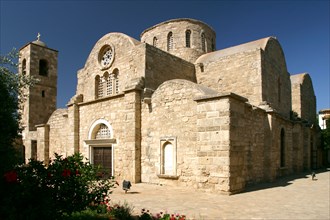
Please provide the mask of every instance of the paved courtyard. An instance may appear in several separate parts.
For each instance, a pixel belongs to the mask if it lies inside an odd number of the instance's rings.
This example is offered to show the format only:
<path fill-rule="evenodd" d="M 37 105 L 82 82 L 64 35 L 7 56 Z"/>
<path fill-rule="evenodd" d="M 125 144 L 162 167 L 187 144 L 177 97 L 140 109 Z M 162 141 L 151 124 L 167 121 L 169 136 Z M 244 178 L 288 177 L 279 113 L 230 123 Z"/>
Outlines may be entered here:
<path fill-rule="evenodd" d="M 316 176 L 316 180 L 313 181 L 309 173 L 283 178 L 272 183 L 262 184 L 248 188 L 246 192 L 230 196 L 212 193 L 208 193 L 189 188 L 172 187 L 141 183 L 133 185 L 127 194 L 119 187 L 115 189 L 111 197 L 114 203 L 120 202 L 122 205 L 125 201 L 132 206 L 135 214 L 139 214 L 142 208 L 149 209 L 151 213 L 157 214 L 161 211 L 171 213 L 178 213 L 186 215 L 190 219 L 203 220 L 226 219 L 293 219 L 297 220 L 304 219 L 313 219 L 317 220 L 330 219 L 330 190 L 330 169 L 317 172 Z"/>

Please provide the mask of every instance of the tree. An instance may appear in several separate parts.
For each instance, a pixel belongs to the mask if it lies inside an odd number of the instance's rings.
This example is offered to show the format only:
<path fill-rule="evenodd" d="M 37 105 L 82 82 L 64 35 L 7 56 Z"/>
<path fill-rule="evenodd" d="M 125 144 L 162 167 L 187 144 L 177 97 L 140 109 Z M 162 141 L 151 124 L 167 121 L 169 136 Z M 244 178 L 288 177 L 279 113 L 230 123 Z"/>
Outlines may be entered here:
<path fill-rule="evenodd" d="M 7 170 L 9 169 L 19 161 L 17 153 L 14 146 L 14 142 L 18 139 L 20 132 L 19 122 L 20 118 L 19 107 L 20 102 L 25 98 L 24 94 L 22 92 L 24 88 L 27 88 L 32 85 L 35 81 L 31 77 L 24 75 L 18 74 L 18 52 L 14 49 L 6 55 L 0 55 L 0 123 L 0 162 L 1 160 L 0 173 L 1 175 Z"/>
<path fill-rule="evenodd" d="M 321 143 L 323 147 L 324 150 L 329 150 L 330 148 L 330 119 L 327 119 L 326 122 L 326 129 L 323 129 L 321 132 Z"/>

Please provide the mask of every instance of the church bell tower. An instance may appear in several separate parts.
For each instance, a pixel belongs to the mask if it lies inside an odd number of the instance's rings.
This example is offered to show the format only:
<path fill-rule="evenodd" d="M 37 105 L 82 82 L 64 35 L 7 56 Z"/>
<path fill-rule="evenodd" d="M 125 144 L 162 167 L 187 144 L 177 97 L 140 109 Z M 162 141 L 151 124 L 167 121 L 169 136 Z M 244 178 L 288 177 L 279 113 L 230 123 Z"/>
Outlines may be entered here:
<path fill-rule="evenodd" d="M 48 48 L 46 44 L 40 40 L 40 34 L 38 34 L 38 39 L 26 45 L 19 51 L 20 55 L 19 60 L 20 67 L 19 70 L 20 74 L 27 75 L 34 77 L 37 81 L 36 83 L 25 91 L 26 99 L 23 105 L 22 120 L 22 125 L 30 131 L 36 130 L 36 125 L 48 123 L 47 122 L 51 115 L 56 109 L 57 87 L 57 69 L 58 51 Z"/>
<path fill-rule="evenodd" d="M 40 40 L 40 34 L 38 34 L 37 40 L 29 43 L 22 47 L 19 52 L 19 74 L 25 75 L 33 77 L 37 81 L 31 86 L 23 90 L 24 100 L 21 106 L 21 116 L 22 136 L 26 160 L 30 158 L 41 160 L 46 160 L 48 156 L 48 142 L 47 140 L 49 136 L 48 132 L 49 130 L 46 124 L 52 113 L 56 110 L 57 88 L 57 71 L 58 51 L 50 48 L 46 44 Z"/>

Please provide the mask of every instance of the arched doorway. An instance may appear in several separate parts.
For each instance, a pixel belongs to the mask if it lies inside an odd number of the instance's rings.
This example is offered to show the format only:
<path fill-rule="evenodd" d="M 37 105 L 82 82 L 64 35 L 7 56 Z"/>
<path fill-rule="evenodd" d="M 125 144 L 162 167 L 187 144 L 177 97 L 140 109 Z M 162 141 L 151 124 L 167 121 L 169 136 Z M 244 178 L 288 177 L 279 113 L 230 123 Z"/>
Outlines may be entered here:
<path fill-rule="evenodd" d="M 99 119 L 92 124 L 89 131 L 88 140 L 85 140 L 85 143 L 89 145 L 89 156 L 90 162 L 96 166 L 102 167 L 102 170 L 105 177 L 114 176 L 114 145 L 116 141 L 113 137 L 113 133 L 111 125 L 107 121 L 103 119 Z"/>

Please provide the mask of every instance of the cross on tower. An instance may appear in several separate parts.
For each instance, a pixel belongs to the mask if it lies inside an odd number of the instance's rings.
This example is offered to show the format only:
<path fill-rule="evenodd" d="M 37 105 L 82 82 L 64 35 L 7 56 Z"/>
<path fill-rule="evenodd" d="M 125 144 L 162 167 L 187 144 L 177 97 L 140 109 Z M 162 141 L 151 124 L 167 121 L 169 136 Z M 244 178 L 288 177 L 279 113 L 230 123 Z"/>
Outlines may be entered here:
<path fill-rule="evenodd" d="M 40 36 L 41 36 L 39 32 L 37 35 L 37 41 L 40 41 Z"/>

